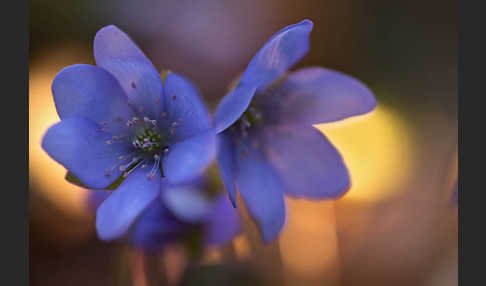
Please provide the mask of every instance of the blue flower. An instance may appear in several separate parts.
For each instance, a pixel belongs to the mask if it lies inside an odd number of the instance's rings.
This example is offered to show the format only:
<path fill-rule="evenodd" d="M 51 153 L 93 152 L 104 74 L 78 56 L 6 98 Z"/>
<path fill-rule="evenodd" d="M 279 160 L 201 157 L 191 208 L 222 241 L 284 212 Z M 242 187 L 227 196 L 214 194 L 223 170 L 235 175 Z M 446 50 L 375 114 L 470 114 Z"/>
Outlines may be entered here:
<path fill-rule="evenodd" d="M 137 219 L 127 237 L 130 244 L 147 251 L 161 251 L 167 243 L 184 241 L 194 235 L 200 235 L 203 243 L 209 245 L 219 245 L 230 242 L 240 231 L 240 221 L 237 213 L 224 194 L 210 197 L 204 191 L 203 181 L 200 179 L 187 183 L 169 186 L 164 186 L 160 195 Z M 107 191 L 91 191 L 87 206 L 95 208 L 108 196 Z"/>
<path fill-rule="evenodd" d="M 43 139 L 42 146 L 51 157 L 65 167 L 88 188 L 102 189 L 122 180 L 121 184 L 97 210 L 96 226 L 99 237 L 104 240 L 112 240 L 124 234 L 139 214 L 153 203 L 159 196 L 163 180 L 173 184 L 181 183 L 201 173 L 214 157 L 214 136 L 208 111 L 198 92 L 188 80 L 175 73 L 168 73 L 162 78 L 150 61 L 127 35 L 114 26 L 107 26 L 97 32 L 94 42 L 94 54 L 97 66 L 81 64 L 66 67 L 56 76 L 52 84 L 52 90 L 57 111 L 61 121 L 48 129 Z"/>
<path fill-rule="evenodd" d="M 253 57 L 235 88 L 222 99 L 214 115 L 214 123 L 217 134 L 217 158 L 219 171 L 226 189 L 235 207 L 235 188 L 237 188 L 249 212 L 259 225 L 262 232 L 263 240 L 269 242 L 277 236 L 285 222 L 285 213 L 284 194 L 311 199 L 336 198 L 344 194 L 350 186 L 349 174 L 338 151 L 312 124 L 330 122 L 366 113 L 375 108 L 376 102 L 374 95 L 366 86 L 357 80 L 342 73 L 319 67 L 304 68 L 287 74 L 288 70 L 307 53 L 309 46 L 309 36 L 314 24 L 311 21 L 305 20 L 299 23 L 285 27 L 273 36 Z"/>

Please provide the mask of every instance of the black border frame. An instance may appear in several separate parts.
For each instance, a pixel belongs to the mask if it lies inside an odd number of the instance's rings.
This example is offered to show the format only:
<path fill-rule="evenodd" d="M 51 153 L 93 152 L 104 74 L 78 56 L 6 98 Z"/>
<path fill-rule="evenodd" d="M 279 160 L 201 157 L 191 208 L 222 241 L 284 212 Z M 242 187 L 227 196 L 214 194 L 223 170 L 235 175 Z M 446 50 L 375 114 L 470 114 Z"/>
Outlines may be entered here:
<path fill-rule="evenodd" d="M 483 189 L 484 167 L 483 157 L 475 150 L 480 150 L 485 147 L 486 141 L 482 138 L 484 127 L 484 114 L 483 105 L 479 102 L 484 96 L 484 82 L 486 61 L 485 57 L 486 45 L 484 41 L 484 13 L 479 1 L 459 1 L 460 32 L 459 36 L 458 105 L 458 121 L 459 125 L 458 134 L 459 158 L 458 179 L 459 253 L 459 285 L 483 285 L 486 279 L 484 273 L 484 260 L 486 236 L 483 234 L 485 193 Z M 469 133 L 469 138 L 464 135 Z"/>
<path fill-rule="evenodd" d="M 29 0 L 14 1 L 5 6 L 0 22 L 3 31 L 2 36 L 2 48 L 6 49 L 2 62 L 3 110 L 1 119 L 3 123 L 2 134 L 2 139 L 3 174 L 2 179 L 9 179 L 2 182 L 2 194 L 6 196 L 1 201 L 0 213 L 2 229 L 2 259 L 4 263 L 1 271 L 2 275 L 1 284 L 6 285 L 29 285 L 29 246 L 28 242 L 29 226 L 29 211 L 28 140 L 29 121 L 28 116 L 29 72 Z"/>

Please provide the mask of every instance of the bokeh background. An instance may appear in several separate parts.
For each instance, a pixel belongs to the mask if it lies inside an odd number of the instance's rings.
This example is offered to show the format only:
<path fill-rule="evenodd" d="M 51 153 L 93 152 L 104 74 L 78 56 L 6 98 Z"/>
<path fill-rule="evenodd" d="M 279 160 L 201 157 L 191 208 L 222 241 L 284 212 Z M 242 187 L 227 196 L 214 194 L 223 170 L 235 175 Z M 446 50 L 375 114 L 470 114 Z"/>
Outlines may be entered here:
<path fill-rule="evenodd" d="M 64 66 L 76 63 L 94 63 L 92 52 L 93 38 L 97 30 L 106 24 L 114 24 L 129 34 L 159 69 L 169 69 L 187 76 L 197 85 L 212 109 L 224 94 L 231 80 L 246 67 L 251 57 L 270 36 L 284 26 L 308 18 L 314 21 L 310 52 L 296 67 L 319 65 L 345 72 L 363 80 L 375 93 L 379 102 L 378 108 L 370 114 L 336 123 L 318 126 L 339 149 L 351 173 L 352 189 L 338 201 L 310 201 L 287 199 L 288 216 L 285 228 L 277 241 L 265 246 L 259 241 L 255 227 L 245 214 L 245 232 L 222 249 L 207 249 L 203 264 L 184 271 L 187 262 L 175 246 L 154 260 L 164 262 L 154 264 L 164 268 L 170 283 L 188 285 L 404 285 L 446 286 L 458 284 L 458 243 L 457 208 L 452 198 L 457 172 L 458 1 L 405 1 L 253 0 L 239 1 L 217 0 L 194 1 L 180 0 L 105 0 L 30 0 L 29 140 L 30 198 L 30 285 L 145 285 L 133 271 L 126 277 L 119 274 L 131 268 L 120 266 L 120 261 L 138 261 L 137 254 L 121 260 L 121 245 L 99 242 L 94 231 L 94 216 L 86 206 L 86 191 L 64 181 L 65 170 L 42 151 L 40 141 L 45 130 L 58 120 L 50 90 L 52 79 Z"/>

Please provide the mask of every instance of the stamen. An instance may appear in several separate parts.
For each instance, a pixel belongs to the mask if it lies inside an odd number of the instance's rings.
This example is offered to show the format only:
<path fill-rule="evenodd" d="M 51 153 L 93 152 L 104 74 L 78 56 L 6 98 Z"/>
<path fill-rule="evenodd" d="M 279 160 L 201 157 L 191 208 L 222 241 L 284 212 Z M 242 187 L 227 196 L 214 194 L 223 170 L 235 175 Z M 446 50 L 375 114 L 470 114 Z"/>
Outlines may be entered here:
<path fill-rule="evenodd" d="M 121 161 L 123 161 L 129 158 L 131 158 L 129 157 L 135 154 L 135 152 L 132 152 L 130 153 L 118 156 L 118 159 Z"/>
<path fill-rule="evenodd" d="M 143 160 L 139 162 L 138 161 L 137 165 L 136 165 L 131 169 L 128 171 L 124 173 L 123 172 L 123 177 L 125 178 L 129 176 L 141 163 L 145 161 L 146 160 Z"/>
<path fill-rule="evenodd" d="M 152 120 L 146 117 L 144 117 L 145 124 L 146 123 L 150 123 L 155 126 L 157 126 L 157 122 L 156 120 Z"/>
<path fill-rule="evenodd" d="M 106 176 L 110 176 L 116 167 L 120 167 L 119 168 L 122 172 L 126 167 L 124 165 L 120 166 L 117 165 L 119 164 L 115 164 L 115 165 L 108 170 L 107 170 L 105 174 Z M 118 160 L 123 161 L 127 159 L 131 156 L 131 154 L 128 154 L 124 155 L 120 155 L 118 158 Z M 133 161 L 132 159 L 132 162 L 128 163 L 127 166 L 133 163 Z M 138 158 L 134 157 L 133 159 L 137 159 L 138 161 Z M 122 170 L 120 169 L 124 169 Z"/>
<path fill-rule="evenodd" d="M 139 159 L 138 157 L 133 157 L 131 161 L 125 165 L 121 165 L 119 166 L 119 170 L 123 172 L 124 171 Z"/>
<path fill-rule="evenodd" d="M 247 120 L 245 119 L 247 118 L 243 118 L 242 121 L 242 126 L 245 128 L 247 128 L 251 127 L 251 123 Z"/>
<path fill-rule="evenodd" d="M 110 169 L 106 171 L 105 176 L 108 176 L 106 177 L 110 176 L 113 171 L 116 167 L 118 165 L 113 166 L 111 169 Z"/>
<path fill-rule="evenodd" d="M 157 170 L 157 167 L 160 161 L 160 156 L 156 154 L 153 157 L 155 160 L 154 164 L 150 172 L 147 176 L 147 177 L 150 181 L 155 175 Z"/>
<path fill-rule="evenodd" d="M 113 144 L 115 142 L 126 139 L 126 137 L 124 136 L 112 136 L 112 138 L 106 141 L 106 144 Z"/>
<path fill-rule="evenodd" d="M 133 117 L 132 119 L 127 122 L 127 126 L 130 127 L 135 125 L 140 122 L 140 118 L 136 117 Z"/>
<path fill-rule="evenodd" d="M 104 132 L 106 131 L 106 127 L 111 124 L 114 123 L 119 123 L 123 122 L 123 120 L 120 116 L 116 116 L 113 120 L 100 122 L 98 123 L 102 126 L 101 130 Z M 127 125 L 128 127 L 128 122 Z"/>

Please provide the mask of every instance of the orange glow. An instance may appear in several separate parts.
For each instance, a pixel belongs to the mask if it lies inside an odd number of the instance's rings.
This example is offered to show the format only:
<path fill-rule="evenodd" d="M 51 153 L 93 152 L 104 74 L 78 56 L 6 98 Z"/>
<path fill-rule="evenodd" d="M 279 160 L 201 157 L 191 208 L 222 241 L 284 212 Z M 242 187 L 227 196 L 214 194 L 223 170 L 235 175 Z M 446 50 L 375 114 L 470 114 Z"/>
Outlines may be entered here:
<path fill-rule="evenodd" d="M 167 278 L 168 285 L 177 285 L 179 282 L 183 274 L 188 263 L 186 256 L 185 249 L 181 245 L 174 244 L 167 246 L 162 254 L 164 261 L 165 271 Z"/>
<path fill-rule="evenodd" d="M 287 223 L 280 237 L 280 250 L 284 267 L 290 272 L 299 276 L 312 277 L 326 273 L 326 275 L 338 275 L 338 241 L 336 231 L 336 225 L 334 213 L 334 203 L 330 201 L 319 201 L 321 202 L 303 200 L 287 199 L 288 212 Z"/>
<path fill-rule="evenodd" d="M 64 177 L 66 172 L 65 168 L 49 157 L 41 147 L 41 141 L 44 134 L 49 127 L 60 120 L 56 111 L 51 91 L 51 83 L 56 74 L 65 66 L 77 62 L 82 58 L 78 49 L 73 49 L 73 46 L 68 49 L 54 49 L 56 52 L 46 56 L 42 61 L 31 66 L 29 73 L 29 175 L 35 187 L 33 190 L 42 192 L 45 197 L 59 208 L 63 212 L 76 216 L 87 216 L 84 202 L 87 191 L 65 181 Z"/>
<path fill-rule="evenodd" d="M 142 251 L 134 250 L 129 253 L 130 257 L 129 261 L 130 265 L 130 269 L 132 273 L 132 282 L 134 286 L 148 286 L 149 284 L 147 280 L 147 276 L 146 269 L 147 267 L 144 260 L 144 254 Z"/>
<path fill-rule="evenodd" d="M 412 160 L 412 146 L 410 134 L 405 125 L 404 120 L 385 106 L 379 105 L 374 111 L 366 115 L 334 123 L 322 124 L 315 126 L 322 131 L 341 153 L 349 170 L 351 178 L 351 189 L 344 195 L 343 200 L 352 199 L 371 201 L 377 201 L 393 195 L 393 191 L 405 181 L 409 172 Z"/>
<path fill-rule="evenodd" d="M 222 260 L 222 256 L 221 251 L 219 248 L 211 246 L 209 246 L 205 248 L 205 251 L 204 256 L 201 262 L 203 264 L 216 264 L 221 262 Z"/>
<path fill-rule="evenodd" d="M 248 240 L 246 236 L 247 235 L 238 235 L 233 241 L 233 245 L 235 250 L 235 254 L 238 260 L 245 260 L 249 258 L 250 256 L 250 249 Z"/>

